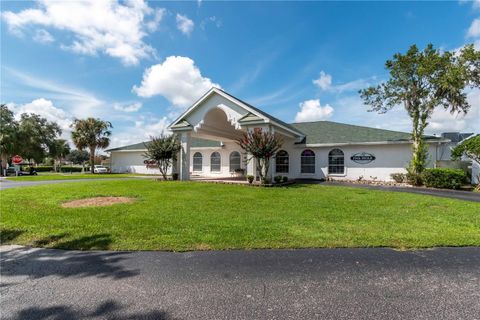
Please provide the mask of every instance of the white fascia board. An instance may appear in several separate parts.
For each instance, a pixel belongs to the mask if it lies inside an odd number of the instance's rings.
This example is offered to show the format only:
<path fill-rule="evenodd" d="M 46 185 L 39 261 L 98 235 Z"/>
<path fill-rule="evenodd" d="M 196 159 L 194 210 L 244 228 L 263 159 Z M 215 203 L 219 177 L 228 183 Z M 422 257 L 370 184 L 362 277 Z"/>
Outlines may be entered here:
<path fill-rule="evenodd" d="M 299 135 L 299 133 L 274 121 L 251 108 L 247 105 L 238 100 L 231 97 L 220 90 L 214 87 L 213 87 L 204 95 L 180 116 L 170 125 L 169 124 L 168 129 L 173 131 L 170 127 L 176 124 L 182 119 L 186 116 L 201 103 L 209 97 L 212 93 L 216 93 L 235 104 L 240 106 L 249 112 L 250 112 L 263 119 L 266 124 L 272 123 L 279 127 L 292 133 L 297 136 L 304 137 L 303 135 Z"/>

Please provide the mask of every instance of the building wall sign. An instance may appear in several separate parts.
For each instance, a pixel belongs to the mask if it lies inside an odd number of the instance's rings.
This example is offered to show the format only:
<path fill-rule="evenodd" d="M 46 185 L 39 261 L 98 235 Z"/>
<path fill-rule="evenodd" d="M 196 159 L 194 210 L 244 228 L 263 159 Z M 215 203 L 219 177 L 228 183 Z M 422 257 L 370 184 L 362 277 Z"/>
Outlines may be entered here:
<path fill-rule="evenodd" d="M 352 155 L 350 159 L 355 162 L 359 164 L 367 164 L 373 162 L 376 158 L 374 155 L 366 152 L 360 152 L 362 153 L 357 153 Z"/>

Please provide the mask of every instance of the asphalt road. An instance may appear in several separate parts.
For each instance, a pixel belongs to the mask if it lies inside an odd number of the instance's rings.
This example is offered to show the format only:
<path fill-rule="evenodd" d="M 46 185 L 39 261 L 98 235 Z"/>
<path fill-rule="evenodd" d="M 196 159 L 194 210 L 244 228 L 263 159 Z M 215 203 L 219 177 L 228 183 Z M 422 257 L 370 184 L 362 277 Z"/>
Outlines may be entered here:
<path fill-rule="evenodd" d="M 265 319 L 480 319 L 480 248 L 447 248 L 401 252 L 388 249 L 336 249 L 225 251 L 177 253 L 159 252 L 87 252 L 3 247 L 1 258 L 1 319 Z"/>

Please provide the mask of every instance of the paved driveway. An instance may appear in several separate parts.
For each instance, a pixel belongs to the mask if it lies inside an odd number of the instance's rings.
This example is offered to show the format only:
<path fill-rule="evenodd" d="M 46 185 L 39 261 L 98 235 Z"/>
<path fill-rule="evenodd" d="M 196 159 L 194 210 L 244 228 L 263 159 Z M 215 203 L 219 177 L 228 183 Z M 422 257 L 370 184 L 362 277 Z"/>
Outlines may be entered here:
<path fill-rule="evenodd" d="M 179 253 L 157 252 L 87 252 L 4 247 L 1 257 L 1 318 L 11 319 L 268 319 L 480 319 L 480 248 L 453 248 L 400 252 L 388 249 L 259 250 L 245 251 L 222 251 Z"/>

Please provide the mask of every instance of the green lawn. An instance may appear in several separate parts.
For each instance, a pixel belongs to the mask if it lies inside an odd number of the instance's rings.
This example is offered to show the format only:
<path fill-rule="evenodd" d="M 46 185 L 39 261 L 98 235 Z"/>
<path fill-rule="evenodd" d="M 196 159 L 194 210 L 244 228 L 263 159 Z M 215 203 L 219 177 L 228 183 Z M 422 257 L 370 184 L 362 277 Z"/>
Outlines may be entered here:
<path fill-rule="evenodd" d="M 173 250 L 263 248 L 358 247 L 380 247 L 411 248 L 443 246 L 480 246 L 480 204 L 476 203 L 412 194 L 320 185 L 296 185 L 286 188 L 265 188 L 192 182 L 164 182 L 140 179 L 131 180 L 89 181 L 4 190 L 0 191 L 2 242 L 58 248 L 132 250 Z M 135 203 L 119 204 L 108 207 L 86 208 L 62 208 L 61 204 L 66 201 L 97 196 L 127 196 L 136 198 Z"/>
<path fill-rule="evenodd" d="M 142 176 L 137 174 L 102 174 L 80 173 L 54 173 L 48 172 L 42 173 L 42 172 L 35 176 L 19 176 L 17 177 L 11 176 L 7 178 L 8 180 L 21 181 L 35 181 L 56 180 L 87 179 L 110 178 L 123 178 L 137 176 Z"/>

